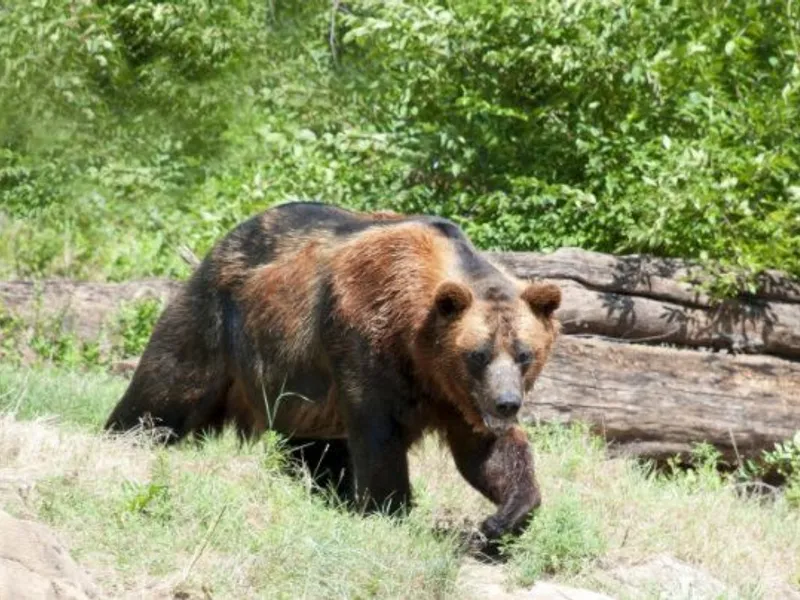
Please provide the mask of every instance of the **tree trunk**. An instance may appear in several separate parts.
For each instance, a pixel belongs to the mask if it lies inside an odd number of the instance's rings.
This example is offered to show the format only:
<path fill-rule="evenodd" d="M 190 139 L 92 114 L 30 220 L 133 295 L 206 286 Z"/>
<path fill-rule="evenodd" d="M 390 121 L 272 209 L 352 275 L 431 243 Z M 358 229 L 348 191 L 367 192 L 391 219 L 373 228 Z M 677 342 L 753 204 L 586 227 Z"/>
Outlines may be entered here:
<path fill-rule="evenodd" d="M 742 352 L 770 354 L 790 358 L 800 358 L 800 283 L 777 272 L 767 272 L 760 277 L 758 293 L 723 302 L 715 302 L 696 287 L 704 278 L 697 267 L 687 261 L 636 256 L 619 257 L 569 248 L 546 255 L 531 253 L 487 253 L 488 257 L 503 265 L 518 277 L 551 280 L 562 287 L 564 299 L 558 314 L 566 334 L 591 334 L 637 342 L 661 344 L 667 343 L 688 347 L 724 348 Z"/>
<path fill-rule="evenodd" d="M 562 305 L 557 314 L 565 334 L 590 334 L 619 339 L 623 341 L 656 344 L 671 344 L 693 348 L 728 349 L 741 352 L 770 354 L 788 358 L 800 358 L 800 304 L 771 302 L 756 303 L 731 301 L 712 308 L 695 308 L 640 296 L 625 295 L 588 289 L 574 282 L 565 280 L 551 280 L 562 288 Z"/>

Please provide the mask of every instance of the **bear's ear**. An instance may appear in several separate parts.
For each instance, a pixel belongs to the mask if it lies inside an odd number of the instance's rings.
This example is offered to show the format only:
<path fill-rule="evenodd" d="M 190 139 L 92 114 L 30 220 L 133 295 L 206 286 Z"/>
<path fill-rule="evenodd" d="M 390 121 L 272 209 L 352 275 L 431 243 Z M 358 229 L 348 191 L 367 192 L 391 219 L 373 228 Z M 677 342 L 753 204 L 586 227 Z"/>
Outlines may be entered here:
<path fill-rule="evenodd" d="M 435 296 L 435 306 L 438 314 L 447 319 L 451 319 L 459 315 L 470 306 L 473 300 L 473 296 L 471 290 L 463 284 L 452 281 L 445 281 L 438 286 Z"/>
<path fill-rule="evenodd" d="M 559 287 L 551 283 L 530 283 L 522 293 L 522 298 L 530 307 L 534 312 L 542 315 L 548 319 L 559 307 L 561 302 L 561 291 Z"/>

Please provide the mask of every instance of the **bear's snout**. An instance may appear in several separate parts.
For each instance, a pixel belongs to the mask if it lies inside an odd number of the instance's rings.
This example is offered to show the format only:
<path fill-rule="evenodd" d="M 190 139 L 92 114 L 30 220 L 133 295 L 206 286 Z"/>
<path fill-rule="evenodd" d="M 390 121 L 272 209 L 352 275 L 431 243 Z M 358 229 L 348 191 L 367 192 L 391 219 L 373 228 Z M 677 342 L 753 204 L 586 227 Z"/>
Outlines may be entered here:
<path fill-rule="evenodd" d="M 484 392 L 483 411 L 496 419 L 507 420 L 513 419 L 519 411 L 523 399 L 522 378 L 519 368 L 507 353 L 502 353 L 494 359 L 487 369 Z"/>
<path fill-rule="evenodd" d="M 515 416 L 521 407 L 522 401 L 522 395 L 515 391 L 506 391 L 497 398 L 495 402 L 495 409 L 498 415 L 503 418 L 509 418 Z"/>

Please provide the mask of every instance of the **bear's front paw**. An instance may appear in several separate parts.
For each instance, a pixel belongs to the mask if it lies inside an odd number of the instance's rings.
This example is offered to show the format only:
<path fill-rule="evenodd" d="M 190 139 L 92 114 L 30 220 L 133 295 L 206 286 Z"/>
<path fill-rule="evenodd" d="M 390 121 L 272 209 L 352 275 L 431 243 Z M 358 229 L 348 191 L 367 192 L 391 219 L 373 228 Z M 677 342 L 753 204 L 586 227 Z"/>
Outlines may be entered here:
<path fill-rule="evenodd" d="M 489 541 L 497 540 L 506 532 L 508 524 L 503 522 L 496 514 L 487 518 L 481 525 L 480 530 L 483 535 Z"/>
<path fill-rule="evenodd" d="M 501 538 L 506 531 L 495 515 L 486 519 L 477 530 L 473 530 L 468 546 L 470 554 L 475 556 L 482 560 L 489 560 L 493 561 L 502 560 L 501 543 Z"/>

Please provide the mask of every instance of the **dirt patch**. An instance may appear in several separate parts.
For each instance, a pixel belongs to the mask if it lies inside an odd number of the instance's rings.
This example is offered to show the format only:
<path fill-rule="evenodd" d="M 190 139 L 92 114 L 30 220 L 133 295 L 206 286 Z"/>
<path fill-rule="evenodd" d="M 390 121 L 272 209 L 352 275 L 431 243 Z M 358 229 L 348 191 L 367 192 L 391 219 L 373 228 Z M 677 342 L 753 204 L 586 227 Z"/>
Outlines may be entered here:
<path fill-rule="evenodd" d="M 506 583 L 506 574 L 501 565 L 486 564 L 471 560 L 466 560 L 460 570 L 456 585 L 458 598 L 497 600 L 614 600 L 612 597 L 585 589 L 577 588 L 545 581 L 539 582 L 529 589 L 509 589 Z"/>

